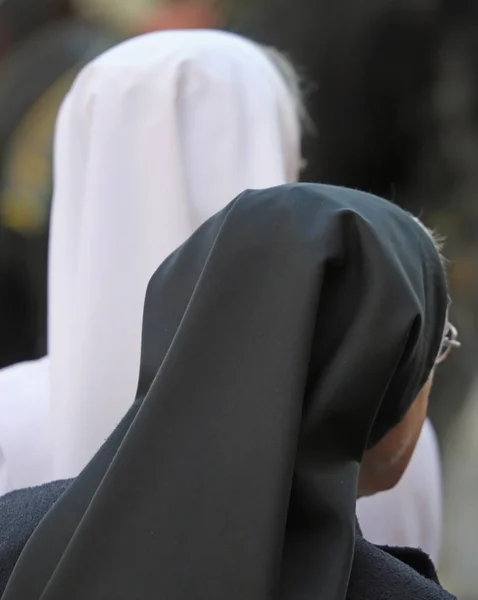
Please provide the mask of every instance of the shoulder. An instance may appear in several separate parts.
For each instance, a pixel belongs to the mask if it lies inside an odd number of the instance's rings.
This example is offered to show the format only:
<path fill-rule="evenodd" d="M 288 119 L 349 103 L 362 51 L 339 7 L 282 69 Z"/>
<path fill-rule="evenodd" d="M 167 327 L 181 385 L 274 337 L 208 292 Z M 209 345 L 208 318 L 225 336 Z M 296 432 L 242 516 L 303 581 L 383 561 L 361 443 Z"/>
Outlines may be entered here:
<path fill-rule="evenodd" d="M 24 547 L 42 519 L 67 488 L 71 481 L 60 481 L 51 483 L 35 488 L 29 488 L 12 492 L 0 498 L 0 522 L 2 526 L 2 534 L 0 538 L 0 598 L 6 586 L 7 582 Z"/>
<path fill-rule="evenodd" d="M 367 600 L 371 598 L 391 598 L 398 600 L 422 599 L 427 600 L 456 600 L 454 596 L 442 588 L 439 583 L 435 568 L 430 558 L 423 552 L 406 548 L 400 548 L 378 547 L 364 540 L 361 536 L 357 535 L 354 558 L 347 596 L 347 600 Z"/>

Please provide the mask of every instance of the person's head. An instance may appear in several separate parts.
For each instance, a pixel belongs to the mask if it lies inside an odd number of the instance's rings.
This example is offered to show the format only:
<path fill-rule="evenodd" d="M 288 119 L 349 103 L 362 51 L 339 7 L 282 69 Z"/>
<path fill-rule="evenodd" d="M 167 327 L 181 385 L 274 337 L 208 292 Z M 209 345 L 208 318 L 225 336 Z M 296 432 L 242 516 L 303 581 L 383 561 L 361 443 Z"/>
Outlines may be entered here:
<path fill-rule="evenodd" d="M 183 29 L 214 29 L 220 27 L 223 19 L 217 2 L 213 2 L 192 0 L 180 0 L 175 2 L 162 4 L 147 12 L 143 17 L 140 23 L 140 32 L 144 33 L 153 31 Z"/>
<path fill-rule="evenodd" d="M 140 386 L 133 407 L 110 439 L 35 532 L 9 584 L 7 600 L 40 598 L 46 585 L 51 598 L 89 597 L 106 588 L 111 597 L 140 595 L 185 600 L 197 596 L 211 600 L 235 599 L 266 600 L 277 592 L 282 597 L 345 598 L 354 554 L 356 499 L 360 465 L 367 450 L 377 445 L 402 421 L 431 374 L 443 342 L 448 302 L 447 287 L 439 252 L 423 229 L 398 207 L 359 191 L 312 184 L 298 184 L 245 192 L 208 220 L 157 269 L 149 284 L 144 311 Z M 61 542 L 51 547 L 53 531 Z"/>
<path fill-rule="evenodd" d="M 128 41 L 104 53 L 82 70 L 61 108 L 56 131 L 54 193 L 51 227 L 49 304 L 49 344 L 53 371 L 52 400 L 57 421 L 54 434 L 62 439 L 57 445 L 57 455 L 66 464 L 76 466 L 58 472 L 59 476 L 75 475 L 93 454 L 128 407 L 135 392 L 139 366 L 142 310 L 147 283 L 157 265 L 202 223 L 245 188 L 261 188 L 298 180 L 300 165 L 300 118 L 296 94 L 261 47 L 235 35 L 211 31 L 173 31 L 145 35 Z M 115 400 L 105 403 L 106 396 Z"/>
<path fill-rule="evenodd" d="M 436 366 L 442 363 L 447 357 L 451 349 L 460 345 L 457 332 L 453 325 L 447 320 L 440 350 L 432 369 L 426 382 L 400 422 L 372 447 L 365 452 L 361 465 L 358 488 L 358 497 L 367 496 L 393 488 L 401 479 L 410 461 L 418 441 L 426 418 L 430 393 L 433 381 Z M 437 253 L 442 253 L 442 243 L 433 232 L 426 228 L 419 219 L 412 217 L 434 243 Z M 442 258 L 443 269 L 445 263 Z"/>

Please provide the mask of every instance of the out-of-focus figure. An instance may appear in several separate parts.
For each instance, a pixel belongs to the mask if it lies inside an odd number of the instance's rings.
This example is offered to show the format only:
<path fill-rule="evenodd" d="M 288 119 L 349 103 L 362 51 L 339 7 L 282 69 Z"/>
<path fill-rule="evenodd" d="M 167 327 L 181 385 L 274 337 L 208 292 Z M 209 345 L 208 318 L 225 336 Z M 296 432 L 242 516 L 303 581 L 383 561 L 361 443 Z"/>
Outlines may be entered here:
<path fill-rule="evenodd" d="M 388 0 L 378 3 L 367 0 L 352 5 L 345 0 L 299 0 L 296 4 L 286 0 L 139 0 L 135 2 L 108 0 L 75 0 L 76 5 L 89 18 L 126 36 L 153 29 L 196 26 L 223 27 L 276 47 L 288 54 L 303 77 L 308 110 L 316 126 L 315 133 L 305 137 L 304 148 L 307 166 L 302 179 L 345 185 L 383 195 L 418 214 L 422 214 L 446 236 L 456 318 L 461 328 L 466 346 L 478 351 L 478 319 L 472 308 L 478 301 L 478 263 L 471 249 L 476 243 L 478 227 L 474 201 L 478 187 L 478 71 L 477 58 L 478 4 L 469 2 L 414 0 Z M 462 354 L 452 359 L 439 375 L 431 412 L 441 439 L 460 408 L 474 377 L 474 363 Z M 453 404 L 447 401 L 451 393 L 454 398 Z"/>
<path fill-rule="evenodd" d="M 68 16 L 72 15 L 72 0 L 2 0 L 0 3 L 0 48 L 3 52 L 25 40 L 44 26 Z"/>
<path fill-rule="evenodd" d="M 4 41 L 4 51 L 0 59 L 0 367 L 42 356 L 46 351 L 46 274 L 49 214 L 52 189 L 51 160 L 54 124 L 59 106 L 76 73 L 87 61 L 112 43 L 110 37 L 90 24 L 72 14 L 68 2 L 50 1 L 5 0 L 0 6 L 0 24 Z"/>
<path fill-rule="evenodd" d="M 113 0 L 74 0 L 76 6 L 80 12 L 93 22 L 101 23 L 105 26 L 121 33 L 126 36 L 153 31 L 176 29 L 211 29 L 221 26 L 226 16 L 224 9 L 226 4 L 220 0 L 138 0 L 134 2 Z"/>
<path fill-rule="evenodd" d="M 293 71 L 282 57 L 230 33 L 202 32 L 165 32 L 141 36 L 117 46 L 90 63 L 78 76 L 60 111 L 55 138 L 55 187 L 52 216 L 49 281 L 49 359 L 17 366 L 0 372 L 0 454 L 3 450 L 7 485 L 0 493 L 57 478 L 76 476 L 104 442 L 129 408 L 138 386 L 142 311 L 147 284 L 156 266 L 229 199 L 249 188 L 262 188 L 298 180 L 300 169 L 301 106 Z M 45 445 L 45 429 L 51 433 L 55 471 L 38 471 L 31 477 L 32 454 L 51 456 L 51 445 Z M 29 383 L 31 376 L 38 382 L 33 390 Z"/>
<path fill-rule="evenodd" d="M 14 363 L 39 357 L 46 353 L 46 295 L 48 227 L 52 191 L 51 160 L 54 121 L 61 102 L 78 71 L 93 57 L 123 37 L 160 29 L 215 27 L 219 23 L 214 4 L 194 1 L 164 3 L 160 0 L 138 0 L 134 2 L 111 0 L 4 0 L 0 4 L 0 368 Z"/>

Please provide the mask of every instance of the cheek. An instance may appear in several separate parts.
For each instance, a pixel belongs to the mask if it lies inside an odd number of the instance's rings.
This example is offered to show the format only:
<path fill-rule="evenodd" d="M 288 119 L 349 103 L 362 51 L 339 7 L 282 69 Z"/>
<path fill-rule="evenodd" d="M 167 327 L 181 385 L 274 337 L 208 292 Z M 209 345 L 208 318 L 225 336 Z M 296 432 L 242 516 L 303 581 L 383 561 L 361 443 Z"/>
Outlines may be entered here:
<path fill-rule="evenodd" d="M 366 481 L 366 487 L 374 493 L 391 489 L 399 482 L 410 461 L 417 443 L 426 418 L 431 381 L 424 386 L 402 421 L 391 431 L 373 448 L 366 453 L 361 468 L 362 481 Z"/>
<path fill-rule="evenodd" d="M 410 459 L 414 449 L 418 441 L 422 428 L 426 418 L 428 406 L 428 399 L 431 386 L 430 380 L 422 389 L 401 422 L 383 441 L 383 446 L 382 451 L 385 460 L 388 459 L 392 465 L 398 463 L 405 463 L 405 468 Z"/>

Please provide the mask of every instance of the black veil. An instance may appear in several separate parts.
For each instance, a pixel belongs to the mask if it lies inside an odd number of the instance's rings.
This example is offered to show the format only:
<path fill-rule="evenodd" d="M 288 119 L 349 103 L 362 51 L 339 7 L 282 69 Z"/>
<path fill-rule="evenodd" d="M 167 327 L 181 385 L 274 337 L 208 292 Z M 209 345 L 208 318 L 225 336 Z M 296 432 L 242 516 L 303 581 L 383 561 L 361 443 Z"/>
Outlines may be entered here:
<path fill-rule="evenodd" d="M 145 305 L 142 366 L 137 400 L 108 441 L 40 524 L 20 558 L 2 600 L 240 600 L 299 599 L 344 600 L 354 553 L 356 485 L 362 453 L 399 422 L 430 374 L 440 347 L 447 310 L 446 282 L 438 253 L 426 232 L 398 207 L 365 193 L 320 185 L 300 184 L 244 193 L 203 226 L 159 268 L 151 280 Z"/>

